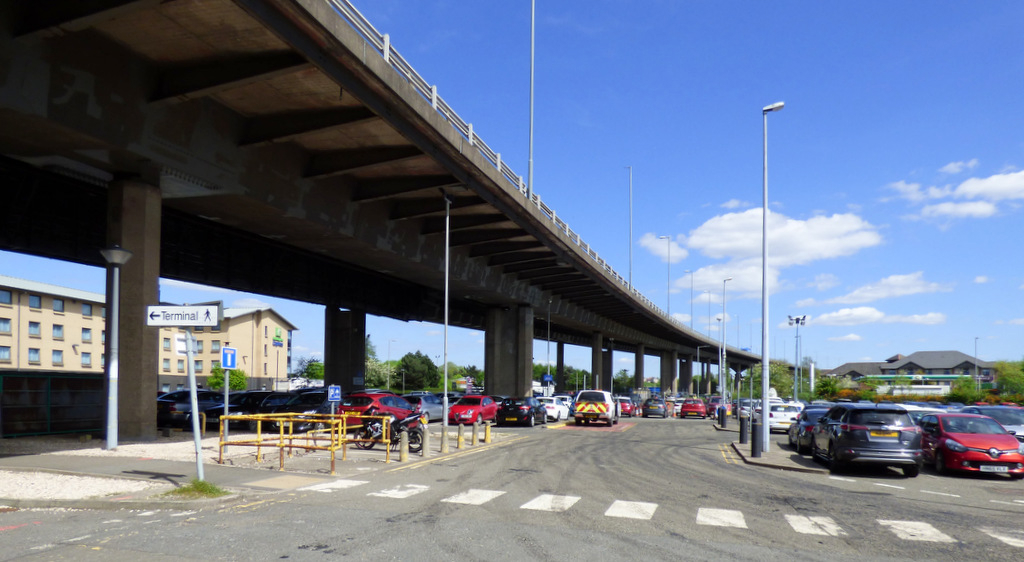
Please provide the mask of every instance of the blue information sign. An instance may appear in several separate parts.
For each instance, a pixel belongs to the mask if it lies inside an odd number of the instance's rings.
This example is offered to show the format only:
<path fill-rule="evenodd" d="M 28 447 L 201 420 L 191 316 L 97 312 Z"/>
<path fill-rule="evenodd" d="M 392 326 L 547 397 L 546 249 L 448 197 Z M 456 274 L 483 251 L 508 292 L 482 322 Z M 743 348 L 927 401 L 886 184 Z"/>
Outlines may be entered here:
<path fill-rule="evenodd" d="M 328 401 L 335 402 L 341 402 L 341 389 L 340 385 L 328 385 Z"/>
<path fill-rule="evenodd" d="M 223 347 L 221 349 L 222 352 L 221 363 L 222 368 L 227 369 L 235 369 L 237 365 L 237 348 Z"/>

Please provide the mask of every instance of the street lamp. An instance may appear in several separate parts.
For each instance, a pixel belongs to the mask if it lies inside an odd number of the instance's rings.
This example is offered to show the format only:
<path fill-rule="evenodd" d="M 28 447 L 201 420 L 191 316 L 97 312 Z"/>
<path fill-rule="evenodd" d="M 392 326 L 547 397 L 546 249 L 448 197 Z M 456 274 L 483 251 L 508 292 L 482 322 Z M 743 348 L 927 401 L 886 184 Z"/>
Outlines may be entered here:
<path fill-rule="evenodd" d="M 390 390 L 390 383 L 391 367 L 390 363 L 391 353 L 391 343 L 398 341 L 394 339 L 388 339 L 388 351 L 386 368 L 388 389 Z M 403 379 L 402 392 L 405 393 L 405 378 L 403 372 Z"/>
<path fill-rule="evenodd" d="M 666 312 L 671 320 L 670 305 L 670 295 L 671 277 L 670 273 L 671 261 L 671 236 L 659 236 L 658 239 L 665 239 L 667 244 L 667 281 L 666 304 Z"/>
<path fill-rule="evenodd" d="M 700 370 L 701 376 L 701 383 L 709 383 L 709 381 L 705 381 L 704 370 L 702 367 L 700 360 L 700 349 L 703 348 L 712 347 L 709 345 L 697 345 L 697 363 Z M 708 394 L 710 394 L 710 384 L 707 385 L 708 390 Z M 699 395 L 699 388 L 698 393 Z"/>
<path fill-rule="evenodd" d="M 806 315 L 798 316 L 799 317 L 788 316 L 790 326 L 796 325 L 795 349 L 796 355 L 796 361 L 794 365 L 794 387 L 793 392 L 794 402 L 798 400 L 798 388 L 800 380 L 801 371 L 800 360 L 800 342 L 799 327 L 806 324 Z"/>
<path fill-rule="evenodd" d="M 709 290 L 702 291 L 706 296 L 708 303 L 708 327 L 707 334 L 710 339 L 711 322 L 712 318 L 711 315 L 711 296 Z"/>
<path fill-rule="evenodd" d="M 767 178 L 768 168 L 767 145 L 767 117 L 768 113 L 782 110 L 785 102 L 777 102 L 762 108 L 763 126 L 763 191 L 762 224 L 762 404 L 765 408 L 769 403 L 770 374 L 768 353 L 769 345 L 768 318 L 769 308 L 768 285 L 767 247 L 768 187 Z M 770 448 L 770 425 L 762 422 L 762 451 L 768 453 Z"/>
<path fill-rule="evenodd" d="M 723 280 L 723 313 L 722 318 L 721 357 L 722 363 L 720 367 L 721 386 L 727 384 L 727 377 L 723 369 L 728 369 L 726 351 L 726 331 L 727 326 L 726 305 L 726 283 L 734 278 L 730 277 Z M 724 393 L 722 394 L 728 399 L 729 397 Z"/>
<path fill-rule="evenodd" d="M 629 249 L 629 261 L 628 284 L 631 293 L 632 291 L 632 274 L 633 252 L 633 201 L 632 178 L 632 167 L 630 166 L 625 167 L 629 170 Z"/>
<path fill-rule="evenodd" d="M 444 273 L 444 341 L 443 346 L 444 358 L 443 379 L 444 389 L 442 401 L 442 441 L 441 445 L 442 453 L 448 453 L 448 427 L 449 405 L 448 395 L 449 391 L 448 372 L 448 337 L 449 315 L 449 300 L 450 238 L 450 213 L 452 198 L 450 194 L 442 190 L 445 202 L 445 236 Z M 532 82 L 531 84 L 531 116 L 532 114 Z M 532 147 L 532 134 L 531 136 L 531 149 Z"/>
<path fill-rule="evenodd" d="M 120 267 L 126 264 L 132 256 L 132 252 L 116 245 L 99 251 L 112 271 L 112 294 L 108 319 L 112 319 L 110 332 L 109 347 L 109 358 L 107 365 L 108 392 L 106 446 L 108 450 L 116 450 L 118 443 L 118 386 L 119 320 Z"/>
<path fill-rule="evenodd" d="M 975 373 L 976 389 L 979 393 L 981 390 L 981 383 L 979 374 L 978 363 L 977 349 L 978 337 L 975 337 L 974 361 L 975 365 Z"/>
<path fill-rule="evenodd" d="M 690 275 L 691 282 L 690 301 L 690 327 L 692 331 L 693 329 L 693 270 L 686 270 L 683 272 Z"/>

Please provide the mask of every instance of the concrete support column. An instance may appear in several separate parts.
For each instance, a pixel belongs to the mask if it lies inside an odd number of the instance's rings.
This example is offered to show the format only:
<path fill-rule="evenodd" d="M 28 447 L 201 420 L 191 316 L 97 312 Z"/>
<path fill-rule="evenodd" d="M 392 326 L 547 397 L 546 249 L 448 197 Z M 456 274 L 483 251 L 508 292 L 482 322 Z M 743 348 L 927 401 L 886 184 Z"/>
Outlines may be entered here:
<path fill-rule="evenodd" d="M 703 392 L 704 394 L 709 395 L 712 389 L 710 373 L 710 364 L 704 361 L 701 365 L 701 376 Z"/>
<path fill-rule="evenodd" d="M 690 354 L 683 354 L 680 358 L 680 372 L 678 388 L 689 395 L 694 392 L 692 381 L 693 379 L 693 363 L 694 357 Z"/>
<path fill-rule="evenodd" d="M 338 384 L 344 393 L 365 389 L 366 341 L 366 312 L 356 310 L 342 310 L 338 307 L 328 305 L 325 310 L 324 373 L 324 385 Z"/>
<path fill-rule="evenodd" d="M 556 348 L 556 390 L 563 392 L 567 392 L 572 389 L 567 388 L 567 383 L 565 378 L 564 347 L 564 342 L 558 341 Z"/>
<path fill-rule="evenodd" d="M 488 311 L 485 334 L 485 393 L 520 396 L 529 394 L 532 390 L 533 348 L 532 342 L 534 317 L 532 308 L 528 306 L 517 306 L 509 308 L 493 308 Z"/>
<path fill-rule="evenodd" d="M 672 391 L 672 374 L 673 368 L 672 353 L 667 351 L 662 351 L 660 355 L 660 370 L 659 385 L 663 396 L 669 395 Z"/>
<path fill-rule="evenodd" d="M 643 343 L 637 345 L 635 356 L 634 381 L 634 389 L 641 389 L 644 385 L 644 368 L 645 346 Z"/>
<path fill-rule="evenodd" d="M 119 371 L 117 391 L 118 434 L 122 439 L 148 441 L 156 439 L 156 402 L 152 399 L 159 387 L 159 327 L 147 327 L 146 312 L 147 306 L 159 304 L 159 287 L 161 224 L 161 194 L 158 187 L 135 180 L 114 182 L 108 190 L 107 235 L 108 246 L 115 244 L 132 252 L 132 258 L 120 268 L 119 345 Z M 107 295 L 113 295 L 113 271 L 108 266 L 106 284 Z M 106 356 L 110 356 L 108 338 Z"/>
<path fill-rule="evenodd" d="M 613 340 L 609 340 L 608 348 L 602 353 L 602 373 L 599 379 L 599 386 L 596 388 L 603 390 L 612 391 L 613 386 L 612 381 L 614 375 L 613 370 L 613 352 Z"/>
<path fill-rule="evenodd" d="M 603 349 L 603 334 L 594 331 L 592 341 L 592 361 L 591 366 L 592 380 L 590 381 L 589 388 L 594 389 L 600 388 L 600 381 L 604 372 Z"/>

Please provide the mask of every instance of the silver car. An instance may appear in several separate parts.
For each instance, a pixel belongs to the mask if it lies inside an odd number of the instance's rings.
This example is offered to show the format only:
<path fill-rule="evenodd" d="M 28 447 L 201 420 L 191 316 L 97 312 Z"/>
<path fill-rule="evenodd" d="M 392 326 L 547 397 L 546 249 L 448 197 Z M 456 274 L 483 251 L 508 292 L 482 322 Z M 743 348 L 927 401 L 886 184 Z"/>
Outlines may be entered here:
<path fill-rule="evenodd" d="M 416 412 L 426 414 L 428 422 L 443 419 L 443 404 L 440 398 L 432 394 L 423 394 L 415 393 L 402 396 L 416 408 Z"/>
<path fill-rule="evenodd" d="M 1005 406 L 967 406 L 959 410 L 959 413 L 967 413 L 984 415 L 993 418 L 998 422 L 1008 431 L 1014 433 L 1018 441 L 1024 441 L 1024 410 L 1017 408 Z"/>

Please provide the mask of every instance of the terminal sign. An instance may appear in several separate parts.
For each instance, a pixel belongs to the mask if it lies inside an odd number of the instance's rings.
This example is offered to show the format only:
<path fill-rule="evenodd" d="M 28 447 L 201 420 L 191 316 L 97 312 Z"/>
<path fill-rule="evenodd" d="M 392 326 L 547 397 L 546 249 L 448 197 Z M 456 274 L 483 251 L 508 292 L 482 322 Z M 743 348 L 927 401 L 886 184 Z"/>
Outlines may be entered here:
<path fill-rule="evenodd" d="M 213 327 L 219 325 L 219 309 L 217 305 L 197 305 L 193 306 L 147 306 L 147 326 L 206 326 Z"/>

